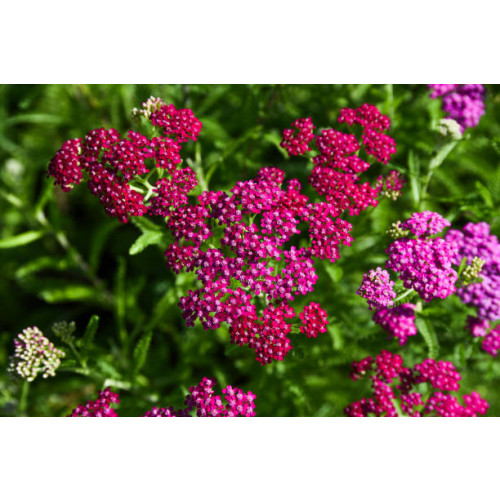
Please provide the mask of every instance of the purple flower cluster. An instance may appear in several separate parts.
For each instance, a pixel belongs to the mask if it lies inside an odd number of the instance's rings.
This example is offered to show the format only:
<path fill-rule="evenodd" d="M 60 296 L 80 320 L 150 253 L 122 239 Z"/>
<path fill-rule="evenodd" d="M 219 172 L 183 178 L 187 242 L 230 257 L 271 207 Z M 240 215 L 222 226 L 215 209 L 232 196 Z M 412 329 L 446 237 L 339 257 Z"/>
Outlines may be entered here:
<path fill-rule="evenodd" d="M 209 379 L 204 377 L 198 386 L 191 387 L 185 401 L 185 408 L 178 410 L 171 408 L 159 408 L 155 407 L 144 415 L 146 417 L 189 417 L 194 410 L 198 417 L 235 417 L 239 416 L 252 417 L 256 415 L 255 411 L 255 402 L 256 397 L 252 392 L 245 393 L 237 387 L 228 386 L 222 390 L 226 403 L 223 403 L 221 396 L 216 395 L 213 388 L 216 384 L 215 379 Z"/>
<path fill-rule="evenodd" d="M 394 282 L 390 280 L 390 276 L 388 272 L 379 267 L 377 269 L 368 271 L 370 272 L 364 274 L 362 284 L 356 293 L 366 299 L 370 309 L 391 306 L 397 294 L 393 291 Z"/>
<path fill-rule="evenodd" d="M 400 345 L 404 345 L 407 341 L 408 337 L 417 335 L 417 329 L 415 323 L 415 305 L 410 303 L 406 303 L 392 308 L 383 307 L 378 309 L 375 313 L 373 317 L 374 322 L 381 325 L 390 335 L 398 340 Z"/>
<path fill-rule="evenodd" d="M 437 214 L 426 212 L 421 214 L 413 214 L 411 218 L 401 224 L 402 228 L 408 229 L 416 234 L 416 238 L 404 237 L 393 242 L 386 250 L 389 257 L 386 263 L 386 267 L 396 272 L 406 288 L 413 288 L 426 302 L 436 298 L 445 298 L 457 291 L 455 285 L 457 278 L 457 273 L 452 267 L 457 257 L 457 252 L 454 244 L 441 238 L 430 238 L 430 234 L 434 233 L 450 223 Z"/>
<path fill-rule="evenodd" d="M 464 405 L 460 404 L 457 397 L 448 393 L 458 391 L 460 387 L 459 383 L 461 376 L 451 362 L 427 359 L 411 368 L 404 367 L 402 357 L 383 350 L 374 361 L 372 357 L 365 358 L 358 362 L 353 362 L 351 376 L 355 381 L 369 374 L 372 385 L 373 396 L 350 404 L 345 410 L 346 415 L 352 417 L 380 416 L 393 417 L 401 415 L 415 417 L 429 416 L 448 417 L 473 417 L 486 414 L 489 404 L 475 392 L 463 396 Z M 432 392 L 424 403 L 423 393 L 417 392 L 425 382 Z"/>
<path fill-rule="evenodd" d="M 465 128 L 476 127 L 485 111 L 484 101 L 485 97 L 485 90 L 483 85 L 479 84 L 431 84 L 427 86 L 432 90 L 431 98 L 435 98 L 442 97 L 442 108 L 445 113 L 459 124 L 463 133 Z"/>
<path fill-rule="evenodd" d="M 453 260 L 455 265 L 459 265 L 464 257 L 468 260 L 466 264 L 471 265 L 475 256 L 482 259 L 484 264 L 479 275 L 481 282 L 472 284 L 458 289 L 458 295 L 463 302 L 477 308 L 477 315 L 480 320 L 496 321 L 500 319 L 500 244 L 497 237 L 491 234 L 489 225 L 485 222 L 466 224 L 462 230 L 449 230 L 446 236 L 446 241 L 457 246 L 457 253 Z"/>

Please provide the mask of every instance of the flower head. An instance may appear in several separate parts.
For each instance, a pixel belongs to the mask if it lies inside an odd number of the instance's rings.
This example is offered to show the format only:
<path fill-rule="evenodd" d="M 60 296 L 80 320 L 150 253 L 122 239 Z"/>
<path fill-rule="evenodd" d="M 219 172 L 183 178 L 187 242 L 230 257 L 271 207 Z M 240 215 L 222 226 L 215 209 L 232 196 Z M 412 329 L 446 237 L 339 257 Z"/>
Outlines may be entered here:
<path fill-rule="evenodd" d="M 40 374 L 44 378 L 53 377 L 65 354 L 62 350 L 56 348 L 43 334 L 37 327 L 31 327 L 23 330 L 14 341 L 15 348 L 15 352 L 11 359 L 8 369 L 11 372 L 31 382 Z"/>

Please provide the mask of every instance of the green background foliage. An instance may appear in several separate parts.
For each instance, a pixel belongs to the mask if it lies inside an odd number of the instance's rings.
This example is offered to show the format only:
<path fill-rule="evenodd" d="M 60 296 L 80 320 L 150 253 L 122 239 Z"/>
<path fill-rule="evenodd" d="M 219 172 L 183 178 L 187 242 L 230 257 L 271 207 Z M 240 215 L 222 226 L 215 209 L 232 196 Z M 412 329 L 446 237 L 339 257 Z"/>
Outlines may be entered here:
<path fill-rule="evenodd" d="M 139 416 L 154 405 L 179 407 L 189 386 L 197 384 L 203 376 L 216 377 L 220 387 L 229 384 L 257 393 L 257 413 L 262 416 L 340 416 L 347 404 L 367 395 L 368 383 L 350 380 L 349 363 L 385 348 L 402 354 L 408 366 L 431 354 L 455 363 L 463 375 L 462 392 L 477 391 L 490 402 L 489 415 L 500 415 L 500 361 L 487 355 L 463 327 L 469 310 L 455 296 L 428 304 L 419 318 L 419 335 L 401 347 L 373 323 L 366 302 L 355 294 L 364 272 L 384 262 L 390 224 L 424 208 L 439 211 L 458 228 L 469 222 L 487 221 L 498 236 L 500 228 L 500 88 L 487 85 L 486 113 L 477 128 L 469 131 L 433 175 L 426 196 L 422 189 L 427 168 L 439 138 L 434 129 L 442 115 L 439 100 L 431 100 L 425 85 L 2 85 L 0 89 L 0 415 L 18 415 L 21 384 L 5 373 L 15 334 L 34 324 L 68 354 L 55 379 L 36 379 L 31 385 L 26 414 L 33 416 L 64 416 L 76 405 L 94 397 L 107 384 L 121 394 L 120 416 Z M 204 125 L 198 143 L 185 145 L 183 159 L 202 169 L 211 190 L 228 189 L 237 181 L 252 178 L 261 166 L 276 165 L 304 184 L 312 166 L 303 158 L 288 158 L 279 147 L 282 131 L 296 118 L 310 116 L 318 128 L 334 127 L 340 107 L 372 103 L 390 116 L 398 151 L 389 167 L 375 167 L 363 177 L 372 180 L 391 168 L 402 171 L 410 181 L 398 201 L 385 200 L 353 219 L 353 245 L 341 249 L 341 259 L 334 264 L 317 262 L 319 279 L 313 294 L 296 302 L 299 308 L 313 299 L 325 308 L 331 321 L 327 333 L 314 340 L 297 334 L 292 340 L 294 348 L 285 360 L 261 368 L 251 350 L 231 345 L 227 328 L 206 332 L 199 325 L 186 329 L 176 302 L 193 285 L 192 275 L 175 275 L 167 269 L 162 255 L 167 243 L 160 226 L 140 220 L 125 225 L 107 217 L 99 203 L 83 185 L 65 194 L 46 177 L 47 164 L 64 141 L 99 127 L 112 127 L 123 133 L 133 126 L 129 112 L 153 94 L 179 107 L 190 107 Z M 81 358 L 51 334 L 51 324 L 63 320 L 76 322 L 75 347 Z"/>

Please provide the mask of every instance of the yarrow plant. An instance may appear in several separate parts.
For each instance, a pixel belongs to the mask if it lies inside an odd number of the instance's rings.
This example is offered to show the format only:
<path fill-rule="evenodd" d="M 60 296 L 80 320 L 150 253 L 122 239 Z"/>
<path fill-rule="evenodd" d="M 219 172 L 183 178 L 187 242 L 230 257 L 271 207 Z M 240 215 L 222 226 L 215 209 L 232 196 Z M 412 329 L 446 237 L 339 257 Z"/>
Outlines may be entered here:
<path fill-rule="evenodd" d="M 403 183 L 397 172 L 379 178 L 374 188 L 367 182 L 361 183 L 359 177 L 374 162 L 387 163 L 396 151 L 395 141 L 386 133 L 391 121 L 374 106 L 366 104 L 356 109 L 341 109 L 338 122 L 344 127 L 361 129 L 361 136 L 328 128 L 314 135 L 315 126 L 310 118 L 298 119 L 284 132 L 282 145 L 292 156 L 310 153 L 313 142 L 317 149 L 309 182 L 321 199 L 311 200 L 297 179 L 285 180 L 285 172 L 275 167 L 262 167 L 254 179 L 237 182 L 228 192 L 204 190 L 195 201 L 188 199 L 188 194 L 197 184 L 196 175 L 190 167 L 181 167 L 181 148 L 184 141 L 196 141 L 202 126 L 190 110 L 180 110 L 151 97 L 134 115 L 148 120 L 158 134 L 151 139 L 132 131 L 121 139 L 117 131 L 100 129 L 89 132 L 85 138 L 68 141 L 51 162 L 48 172 L 65 191 L 87 176 L 89 189 L 100 198 L 108 214 L 126 222 L 130 216 L 163 216 L 173 240 L 165 252 L 168 267 L 175 273 L 190 272 L 195 274 L 200 286 L 190 291 L 178 301 L 186 324 L 192 327 L 198 319 L 206 330 L 219 328 L 223 323 L 229 324 L 232 343 L 251 347 L 261 365 L 283 359 L 292 348 L 289 334 L 297 330 L 313 338 L 326 330 L 326 312 L 314 303 L 307 305 L 297 319 L 292 303 L 296 297 L 312 292 L 318 278 L 313 259 L 324 259 L 334 263 L 340 256 L 339 247 L 351 243 L 351 224 L 342 218 L 342 214 L 356 215 L 369 206 L 377 206 L 379 195 L 395 198 Z M 307 237 L 307 244 L 303 246 L 299 237 Z M 153 177 L 157 179 L 154 185 L 149 182 Z"/>
<path fill-rule="evenodd" d="M 368 357 L 352 364 L 352 379 L 357 380 L 366 376 L 371 380 L 372 396 L 350 404 L 345 410 L 346 415 L 352 417 L 365 417 L 369 416 L 384 417 L 408 416 L 415 417 L 429 416 L 446 417 L 472 417 L 483 415 L 487 412 L 489 405 L 477 392 L 464 395 L 462 405 L 456 395 L 452 394 L 460 389 L 461 376 L 452 363 L 447 361 L 437 361 L 429 358 L 411 368 L 404 367 L 403 358 L 399 355 L 383 350 L 375 359 Z"/>
<path fill-rule="evenodd" d="M 34 381 L 39 374 L 43 378 L 54 377 L 56 371 L 65 355 L 63 351 L 55 347 L 43 334 L 39 329 L 35 326 L 23 330 L 14 341 L 15 352 L 11 359 L 8 369 L 10 372 L 24 379 L 28 382 Z"/>

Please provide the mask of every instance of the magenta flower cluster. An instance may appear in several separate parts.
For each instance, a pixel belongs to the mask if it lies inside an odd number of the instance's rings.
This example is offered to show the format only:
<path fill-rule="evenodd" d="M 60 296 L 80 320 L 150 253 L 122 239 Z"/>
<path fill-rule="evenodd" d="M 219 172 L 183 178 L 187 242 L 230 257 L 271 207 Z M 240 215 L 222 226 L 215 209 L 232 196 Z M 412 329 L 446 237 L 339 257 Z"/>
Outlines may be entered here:
<path fill-rule="evenodd" d="M 403 222 L 400 227 L 411 232 L 413 234 L 418 237 L 423 236 L 431 236 L 442 232 L 444 228 L 451 225 L 449 221 L 436 212 L 428 211 L 422 211 L 424 212 L 412 214 L 410 218 Z"/>
<path fill-rule="evenodd" d="M 191 168 L 187 167 L 180 168 L 182 143 L 188 140 L 196 141 L 201 129 L 201 123 L 189 109 L 177 109 L 172 105 L 163 105 L 149 115 L 151 123 L 160 130 L 161 136 L 150 139 L 132 130 L 123 139 L 115 129 L 102 129 L 91 130 L 83 139 L 71 139 L 65 143 L 49 164 L 48 175 L 54 177 L 56 185 L 60 185 L 64 191 L 69 191 L 87 177 L 89 190 L 98 198 L 109 216 L 116 217 L 122 222 L 127 222 L 130 216 L 142 216 L 146 214 L 167 216 L 171 208 L 179 206 L 187 202 L 187 195 L 197 184 L 196 176 Z M 148 179 L 152 173 L 156 175 L 156 184 L 149 184 Z"/>
<path fill-rule="evenodd" d="M 374 270 L 370 270 L 368 273 L 364 274 L 362 284 L 356 293 L 366 299 L 370 309 L 391 306 L 397 294 L 393 291 L 394 282 L 390 280 L 390 276 L 388 272 L 379 267 Z"/>
<path fill-rule="evenodd" d="M 354 154 L 362 147 L 356 137 L 329 129 L 316 136 L 316 143 L 321 153 L 321 167 L 331 175 L 342 174 L 344 180 L 333 187 L 328 182 L 321 188 L 315 184 L 314 170 L 309 180 L 318 193 L 326 196 L 326 201 L 311 201 L 303 192 L 298 179 L 285 180 L 285 172 L 275 167 L 263 167 L 253 180 L 239 182 L 228 192 L 205 191 L 198 198 L 198 203 L 181 205 L 170 212 L 167 225 L 175 240 L 165 252 L 168 267 L 177 274 L 183 271 L 194 272 L 202 287 L 191 290 L 179 302 L 186 324 L 191 327 L 198 319 L 205 329 L 217 329 L 223 322 L 230 326 L 231 342 L 254 349 L 258 362 L 264 364 L 283 359 L 292 348 L 289 336 L 292 330 L 291 321 L 297 315 L 291 305 L 297 296 L 305 295 L 312 291 L 317 280 L 313 258 L 324 259 L 334 262 L 340 257 L 339 247 L 351 243 L 351 224 L 340 218 L 345 210 L 354 215 L 369 205 L 359 198 L 366 196 L 376 201 L 377 191 L 368 185 L 358 185 L 356 172 L 364 171 L 370 165 Z M 383 133 L 389 122 L 376 108 L 367 106 L 351 111 L 371 139 L 370 152 L 377 160 L 385 162 L 395 151 L 393 140 Z M 314 125 L 309 118 L 296 120 L 284 135 L 283 145 L 292 155 L 306 152 L 313 138 Z M 313 337 L 324 331 L 327 320 L 325 312 L 310 304 L 299 317 L 305 324 L 300 330 Z M 298 235 L 309 238 L 306 246 L 297 247 L 292 242 L 299 242 Z M 313 160 L 317 172 L 319 156 Z M 353 171 L 349 166 L 361 166 Z"/>
<path fill-rule="evenodd" d="M 477 126 L 481 117 L 485 111 L 484 101 L 486 92 L 484 86 L 480 84 L 431 84 L 427 86 L 432 90 L 431 94 L 431 98 L 435 98 L 442 97 L 442 110 L 459 124 L 463 133 L 465 128 L 472 128 Z"/>
<path fill-rule="evenodd" d="M 463 396 L 463 404 L 460 404 L 459 399 L 451 393 L 459 390 L 461 377 L 459 373 L 451 362 L 427 359 L 411 368 L 404 367 L 402 356 L 383 350 L 374 361 L 372 357 L 365 358 L 358 362 L 353 362 L 351 376 L 355 381 L 368 375 L 372 385 L 372 396 L 350 404 L 345 410 L 346 415 L 352 417 L 365 417 L 369 416 L 386 417 L 406 416 L 417 417 L 427 416 L 448 417 L 473 417 L 486 414 L 489 404 L 476 392 Z M 422 384 L 426 384 L 427 392 L 422 392 Z"/>
<path fill-rule="evenodd" d="M 385 133 L 390 126 L 390 120 L 375 107 L 369 104 L 365 104 L 356 109 L 346 108 L 340 111 L 338 122 L 352 128 L 357 126 L 361 128 L 361 136 L 358 140 L 355 134 L 342 132 L 332 128 L 323 130 L 317 135 L 315 142 L 317 150 L 313 160 L 314 167 L 308 181 L 320 196 L 325 196 L 333 216 L 337 216 L 347 210 L 350 215 L 357 215 L 369 206 L 377 206 L 379 194 L 384 186 L 390 186 L 389 190 L 398 190 L 402 187 L 401 179 L 397 179 L 397 174 L 391 173 L 386 181 L 379 179 L 377 186 L 373 187 L 367 182 L 361 183 L 358 176 L 370 168 L 370 162 L 376 161 L 385 165 L 396 152 L 395 141 Z M 310 144 L 314 137 L 313 130 L 315 128 L 310 118 L 295 121 L 292 125 L 298 132 L 294 134 L 292 129 L 285 130 L 282 146 L 286 148 L 290 155 L 299 155 L 311 150 Z M 365 154 L 364 159 L 361 154 L 363 148 Z"/>
<path fill-rule="evenodd" d="M 300 332 L 307 335 L 310 338 L 314 338 L 318 336 L 318 334 L 326 332 L 328 323 L 327 314 L 320 306 L 318 303 L 313 302 L 304 308 L 304 310 L 298 315 L 302 323 L 300 327 Z"/>
<path fill-rule="evenodd" d="M 171 408 L 162 408 L 154 407 L 143 416 L 148 417 L 190 417 L 194 413 L 199 417 L 234 417 L 241 416 L 250 417 L 255 416 L 255 402 L 256 396 L 250 391 L 246 393 L 237 387 L 227 386 L 222 390 L 226 403 L 223 402 L 221 396 L 215 395 L 214 386 L 217 384 L 215 380 L 204 377 L 198 385 L 190 388 L 185 400 L 185 407 L 178 410 Z M 119 416 L 111 406 L 113 404 L 119 404 L 119 396 L 108 388 L 99 392 L 97 399 L 75 408 L 69 416 L 74 417 L 115 417 Z"/>
<path fill-rule="evenodd" d="M 384 307 L 378 308 L 373 317 L 373 321 L 378 324 L 388 332 L 390 336 L 396 338 L 400 345 L 404 345 L 410 336 L 415 336 L 417 333 L 417 329 L 415 323 L 415 305 L 410 303 L 405 303 L 392 308 Z"/>
<path fill-rule="evenodd" d="M 198 320 L 206 330 L 219 328 L 224 322 L 230 327 L 231 342 L 250 347 L 261 364 L 283 359 L 292 348 L 289 336 L 296 313 L 291 304 L 297 297 L 306 295 L 312 291 L 318 278 L 313 259 L 324 259 L 334 262 L 340 257 L 339 246 L 351 244 L 351 224 L 340 217 L 344 214 L 356 215 L 371 205 L 376 207 L 382 187 L 360 182 L 359 177 L 375 161 L 386 165 L 396 151 L 395 142 L 387 133 L 391 121 L 375 107 L 367 103 L 356 109 L 340 110 L 339 123 L 360 131 L 360 137 L 329 128 L 314 135 L 315 126 L 310 118 L 298 119 L 284 132 L 282 146 L 292 155 L 306 154 L 314 143 L 317 149 L 309 182 L 322 200 L 309 200 L 297 179 L 285 180 L 285 173 L 276 167 L 263 167 L 253 180 L 237 182 L 229 192 L 203 191 L 196 200 L 188 200 L 187 194 L 197 185 L 196 175 L 189 167 L 181 168 L 181 150 L 183 142 L 197 139 L 202 125 L 191 111 L 164 104 L 158 99 L 149 99 L 135 115 L 147 118 L 159 132 L 159 137 L 147 138 L 132 130 L 122 139 L 116 130 L 99 129 L 89 132 L 85 138 L 68 141 L 56 155 L 49 167 L 49 173 L 65 191 L 87 177 L 90 190 L 102 200 L 108 214 L 126 222 L 129 216 L 158 215 L 163 217 L 174 241 L 165 251 L 167 265 L 174 273 L 191 272 L 195 274 L 199 285 L 180 298 L 179 304 L 186 324 L 191 327 Z M 325 311 L 311 302 L 295 321 L 303 323 L 299 330 L 312 338 L 325 331 L 327 320 Z M 396 190 L 400 188 L 400 180 L 391 173 L 386 181 Z"/>
<path fill-rule="evenodd" d="M 155 407 L 144 415 L 146 417 L 189 417 L 194 411 L 198 417 L 235 417 L 239 416 L 252 417 L 256 415 L 255 410 L 255 402 L 256 396 L 251 392 L 244 393 L 242 390 L 236 387 L 228 386 L 222 390 L 226 403 L 223 402 L 221 396 L 215 394 L 214 387 L 216 383 L 215 379 L 203 378 L 199 385 L 190 388 L 185 401 L 185 408 L 178 410 L 171 408 L 159 408 Z"/>
<path fill-rule="evenodd" d="M 454 264 L 459 265 L 465 257 L 469 266 L 472 262 L 473 257 L 477 257 L 483 260 L 484 264 L 478 277 L 482 281 L 459 288 L 457 294 L 464 303 L 476 308 L 478 318 L 482 320 L 495 321 L 500 320 L 500 244 L 497 237 L 491 234 L 489 225 L 485 222 L 476 223 L 468 223 L 460 230 L 452 229 L 447 232 L 446 241 L 457 246 L 457 253 L 454 258 Z"/>
<path fill-rule="evenodd" d="M 116 412 L 111 406 L 113 404 L 119 404 L 119 396 L 108 387 L 102 391 L 99 392 L 96 400 L 90 400 L 84 405 L 78 405 L 69 416 L 72 417 L 116 417 L 118 416 Z"/>
<path fill-rule="evenodd" d="M 384 266 L 397 273 L 405 288 L 414 290 L 427 302 L 435 298 L 446 298 L 456 291 L 457 272 L 451 267 L 456 258 L 456 246 L 442 239 L 432 237 L 451 223 L 437 213 L 426 211 L 421 213 L 415 213 L 408 219 L 399 225 L 401 235 L 413 233 L 414 237 L 403 236 L 391 243 L 386 252 L 389 256 Z M 371 270 L 363 276 L 363 281 L 357 293 L 366 299 L 370 309 L 377 309 L 373 320 L 389 332 L 391 336 L 398 338 L 400 345 L 406 343 L 408 337 L 416 334 L 414 306 L 404 305 L 389 309 L 397 295 L 393 289 L 395 284 L 387 271 L 379 267 L 375 270 Z"/>
<path fill-rule="evenodd" d="M 456 262 L 457 250 L 454 244 L 441 238 L 431 238 L 449 223 L 438 214 L 430 212 L 424 212 L 420 214 L 414 214 L 406 221 L 402 222 L 401 227 L 410 230 L 416 237 L 404 237 L 396 240 L 387 248 L 386 252 L 389 256 L 386 262 L 386 267 L 397 273 L 406 289 L 413 289 L 427 302 L 435 298 L 443 299 L 456 292 L 457 273 L 451 265 Z"/>
<path fill-rule="evenodd" d="M 314 130 L 315 127 L 310 117 L 307 118 L 297 119 L 292 123 L 292 128 L 283 130 L 283 140 L 280 145 L 285 149 L 286 149 L 289 155 L 301 155 L 311 150 L 309 144 L 315 139 Z"/>
<path fill-rule="evenodd" d="M 375 188 L 378 192 L 380 196 L 394 200 L 401 196 L 403 187 L 406 183 L 406 181 L 402 175 L 397 171 L 392 171 L 386 176 L 379 176 L 376 181 Z"/>

